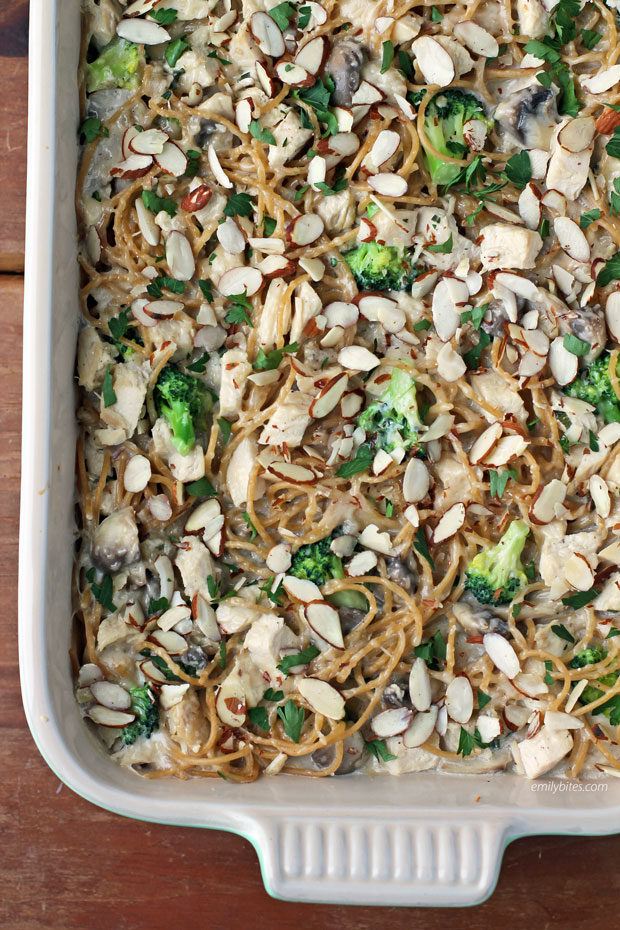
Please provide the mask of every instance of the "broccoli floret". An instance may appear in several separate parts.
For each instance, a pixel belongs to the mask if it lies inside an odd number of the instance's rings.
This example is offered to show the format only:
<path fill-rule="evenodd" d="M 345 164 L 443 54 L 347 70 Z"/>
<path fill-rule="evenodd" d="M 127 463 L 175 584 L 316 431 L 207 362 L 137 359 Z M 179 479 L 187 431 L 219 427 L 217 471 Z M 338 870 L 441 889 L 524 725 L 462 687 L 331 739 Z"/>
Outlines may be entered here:
<path fill-rule="evenodd" d="M 493 121 L 487 117 L 481 104 L 474 95 L 455 90 L 445 90 L 435 95 L 429 102 L 426 108 L 424 118 L 424 132 L 429 143 L 441 154 L 462 159 L 470 151 L 463 134 L 464 123 L 471 119 L 480 120 L 489 130 L 493 125 Z M 438 185 L 453 184 L 461 170 L 459 166 L 445 161 L 425 149 L 426 162 L 433 182 Z"/>
<path fill-rule="evenodd" d="M 521 555 L 530 529 L 521 519 L 512 522 L 508 529 L 497 545 L 478 553 L 469 564 L 466 570 L 466 588 L 471 591 L 478 601 L 485 604 L 505 604 L 511 602 L 522 586 L 526 585 L 527 577 L 521 562 Z"/>
<path fill-rule="evenodd" d="M 409 250 L 402 247 L 381 245 L 374 240 L 363 244 L 344 254 L 344 258 L 350 269 L 360 290 L 377 291 L 395 290 L 400 291 L 409 289 L 420 272 L 411 261 Z"/>
<path fill-rule="evenodd" d="M 375 451 L 382 449 L 388 453 L 400 448 L 406 451 L 418 445 L 418 439 L 422 426 L 417 405 L 415 382 L 405 371 L 394 367 L 388 389 L 379 399 L 364 410 L 357 419 L 357 425 L 366 431 L 368 445 Z"/>
<path fill-rule="evenodd" d="M 151 691 L 148 685 L 131 688 L 130 692 L 132 701 L 131 710 L 136 716 L 136 720 L 122 729 L 121 738 L 126 745 L 131 745 L 139 738 L 143 737 L 149 739 L 159 725 L 159 718 L 158 701 Z"/>
<path fill-rule="evenodd" d="M 106 88 L 118 87 L 125 89 L 135 89 L 140 85 L 143 59 L 139 49 L 137 45 L 120 38 L 115 38 L 101 52 L 98 58 L 87 66 L 87 74 L 86 91 L 90 93 Z"/>
<path fill-rule="evenodd" d="M 581 370 L 579 377 L 564 389 L 567 394 L 585 401 L 596 406 L 598 412 L 604 419 L 606 423 L 620 422 L 620 403 L 613 389 L 609 375 L 609 353 L 605 352 L 589 366 Z M 620 360 L 616 370 L 620 376 Z"/>
<path fill-rule="evenodd" d="M 576 654 L 570 662 L 569 667 L 576 669 L 582 668 L 588 665 L 598 663 L 605 659 L 608 653 L 602 646 L 588 648 Z M 614 695 L 607 701 L 596 708 L 595 713 L 604 714 L 614 726 L 620 724 L 620 695 Z M 583 705 L 588 704 L 603 697 L 605 692 L 593 685 L 587 685 L 581 693 L 578 701 Z M 617 681 L 620 671 L 615 671 L 601 676 L 598 681 L 608 687 L 613 686 Z"/>
<path fill-rule="evenodd" d="M 173 432 L 172 442 L 182 455 L 187 455 L 195 445 L 195 428 L 204 428 L 206 424 L 206 413 L 212 409 L 212 399 L 204 384 L 196 378 L 180 371 L 176 364 L 167 364 L 159 375 L 154 392 L 157 411 L 166 418 Z"/>
<path fill-rule="evenodd" d="M 335 555 L 330 549 L 333 539 L 341 533 L 337 528 L 333 533 L 316 542 L 301 546 L 294 555 L 289 573 L 299 578 L 309 580 L 320 586 L 330 579 L 344 579 L 345 574 L 341 558 Z M 341 590 L 329 596 L 329 600 L 336 606 L 345 607 L 366 611 L 369 607 L 366 599 L 360 592 L 351 590 Z"/>

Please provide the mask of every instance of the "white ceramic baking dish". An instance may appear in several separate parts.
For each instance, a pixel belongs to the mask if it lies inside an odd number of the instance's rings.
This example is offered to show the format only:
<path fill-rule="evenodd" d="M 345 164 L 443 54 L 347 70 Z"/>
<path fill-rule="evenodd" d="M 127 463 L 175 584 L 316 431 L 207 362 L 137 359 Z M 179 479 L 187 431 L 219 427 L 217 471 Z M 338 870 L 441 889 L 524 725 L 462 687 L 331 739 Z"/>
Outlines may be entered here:
<path fill-rule="evenodd" d="M 126 816 L 165 823 L 230 830 L 246 836 L 257 849 L 267 890 L 273 895 L 292 900 L 385 905 L 465 905 L 481 901 L 493 890 L 505 845 L 516 836 L 537 833 L 609 833 L 620 829 L 620 781 L 614 779 L 600 791 L 552 791 L 553 780 L 531 783 L 511 775 L 487 777 L 425 774 L 397 778 L 355 776 L 326 779 L 279 777 L 239 786 L 220 780 L 144 781 L 112 764 L 86 729 L 73 698 L 68 655 L 70 619 L 75 425 L 73 371 L 78 312 L 74 185 L 77 155 L 78 106 L 76 80 L 80 27 L 80 0 L 31 0 L 27 244 L 24 322 L 24 384 L 19 616 L 23 700 L 32 734 L 47 763 L 68 786 L 91 802 Z"/>

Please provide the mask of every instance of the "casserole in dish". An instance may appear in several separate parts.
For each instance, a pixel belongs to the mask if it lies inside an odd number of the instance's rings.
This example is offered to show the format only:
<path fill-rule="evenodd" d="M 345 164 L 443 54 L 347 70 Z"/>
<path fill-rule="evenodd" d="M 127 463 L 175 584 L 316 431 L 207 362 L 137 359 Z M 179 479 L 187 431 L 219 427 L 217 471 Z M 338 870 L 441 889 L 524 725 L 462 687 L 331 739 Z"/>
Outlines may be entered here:
<path fill-rule="evenodd" d="M 20 655 L 25 706 L 32 731 L 45 758 L 69 786 L 89 799 L 124 815 L 172 823 L 230 829 L 245 834 L 258 849 L 269 891 L 284 898 L 378 904 L 465 904 L 482 899 L 493 887 L 503 846 L 510 838 L 530 832 L 607 832 L 616 828 L 615 780 L 602 791 L 571 790 L 571 808 L 567 812 L 563 791 L 547 792 L 545 780 L 532 786 L 512 775 L 470 779 L 426 774 L 393 782 L 368 778 L 299 781 L 288 777 L 246 785 L 231 785 L 221 781 L 141 781 L 111 763 L 94 740 L 86 739 L 79 712 L 73 701 L 67 655 L 73 537 L 74 422 L 73 355 L 77 325 L 77 274 L 73 196 L 77 151 L 74 129 L 79 119 L 75 84 L 80 32 L 79 3 L 67 3 L 50 8 L 34 2 L 31 23 L 31 101 L 27 279 L 25 303 L 24 435 L 20 585 Z"/>

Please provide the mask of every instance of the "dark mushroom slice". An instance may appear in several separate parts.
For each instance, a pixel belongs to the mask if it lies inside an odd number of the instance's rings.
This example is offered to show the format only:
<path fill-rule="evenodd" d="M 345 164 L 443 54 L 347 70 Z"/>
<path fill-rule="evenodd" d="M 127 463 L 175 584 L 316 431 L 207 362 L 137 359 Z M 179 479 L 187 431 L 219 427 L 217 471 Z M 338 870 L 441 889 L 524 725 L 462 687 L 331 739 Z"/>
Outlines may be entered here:
<path fill-rule="evenodd" d="M 400 558 L 393 558 L 386 560 L 386 567 L 387 577 L 394 583 L 400 585 L 407 593 L 412 593 L 417 588 L 418 578 L 417 570 L 410 555 L 404 560 Z"/>
<path fill-rule="evenodd" d="M 344 739 L 342 761 L 333 774 L 338 775 L 350 774 L 361 766 L 365 744 L 361 732 L 357 731 Z M 311 758 L 313 764 L 318 770 L 327 768 L 334 762 L 336 751 L 335 745 L 329 745 L 312 752 Z"/>
<path fill-rule="evenodd" d="M 213 140 L 213 136 L 218 132 L 218 125 L 214 120 L 210 119 L 200 118 L 200 127 L 194 138 L 194 144 L 201 149 L 205 150 Z"/>
<path fill-rule="evenodd" d="M 352 106 L 352 97 L 359 88 L 361 81 L 361 71 L 366 59 L 366 52 L 364 48 L 352 40 L 345 39 L 337 43 L 333 48 L 327 60 L 324 70 L 332 79 L 334 83 L 334 91 L 332 95 L 332 102 L 339 106 L 348 107 Z"/>
<path fill-rule="evenodd" d="M 572 334 L 581 340 L 589 344 L 590 348 L 586 354 L 580 358 L 581 365 L 586 367 L 598 358 L 605 348 L 607 337 L 606 325 L 600 308 L 581 308 L 576 310 L 571 310 L 561 315 L 558 320 L 559 329 L 561 334 Z"/>
<path fill-rule="evenodd" d="M 512 94 L 497 107 L 494 116 L 502 133 L 508 137 L 517 145 L 529 148 L 548 148 L 551 135 L 559 120 L 556 104 L 556 92 L 554 88 L 545 88 L 536 83 Z"/>

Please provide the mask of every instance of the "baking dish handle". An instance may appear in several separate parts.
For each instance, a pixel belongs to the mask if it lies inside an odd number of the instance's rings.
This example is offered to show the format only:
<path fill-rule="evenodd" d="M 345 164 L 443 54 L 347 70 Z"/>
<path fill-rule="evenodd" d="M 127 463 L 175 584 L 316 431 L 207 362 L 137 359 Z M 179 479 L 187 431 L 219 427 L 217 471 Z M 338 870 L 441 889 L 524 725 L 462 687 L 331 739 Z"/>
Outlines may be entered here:
<path fill-rule="evenodd" d="M 489 820 L 487 810 L 484 822 L 457 813 L 447 819 L 446 812 L 438 812 L 433 820 L 429 815 L 399 816 L 397 812 L 383 817 L 363 815 L 357 818 L 338 816 L 326 818 L 278 817 L 254 819 L 250 836 L 258 852 L 266 888 L 275 897 L 287 900 L 348 904 L 424 906 L 461 906 L 479 903 L 491 894 L 496 884 L 504 848 L 510 838 L 506 821 Z"/>

